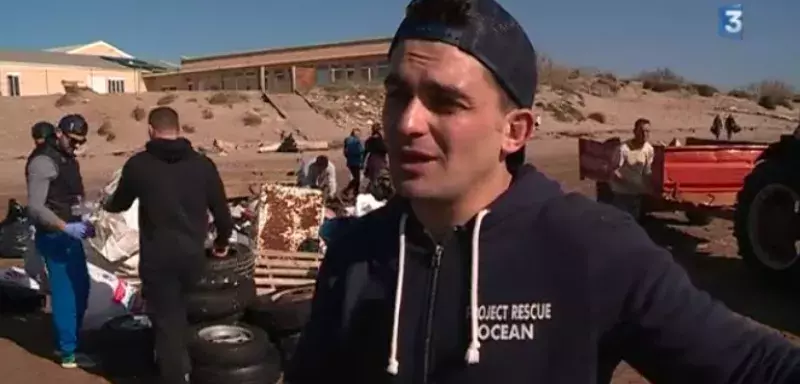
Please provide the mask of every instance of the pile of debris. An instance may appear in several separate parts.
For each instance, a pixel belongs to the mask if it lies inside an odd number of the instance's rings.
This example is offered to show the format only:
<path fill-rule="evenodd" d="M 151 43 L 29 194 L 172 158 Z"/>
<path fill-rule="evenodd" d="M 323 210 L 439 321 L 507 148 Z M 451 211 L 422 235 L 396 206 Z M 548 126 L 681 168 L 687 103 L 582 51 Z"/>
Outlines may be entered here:
<path fill-rule="evenodd" d="M 340 86 L 332 86 L 313 89 L 304 95 L 318 113 L 333 121 L 340 127 L 348 131 L 354 128 L 360 128 L 365 131 L 369 129 L 372 124 L 380 121 L 381 112 L 385 96 L 383 87 L 374 85 L 368 86 L 350 85 L 346 87 Z"/>

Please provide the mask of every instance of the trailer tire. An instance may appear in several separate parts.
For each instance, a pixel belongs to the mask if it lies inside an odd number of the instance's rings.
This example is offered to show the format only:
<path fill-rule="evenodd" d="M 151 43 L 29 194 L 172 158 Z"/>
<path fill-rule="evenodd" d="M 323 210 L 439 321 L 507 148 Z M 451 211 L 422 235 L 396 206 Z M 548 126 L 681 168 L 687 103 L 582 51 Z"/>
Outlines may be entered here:
<path fill-rule="evenodd" d="M 187 296 L 187 316 L 189 321 L 195 324 L 199 323 L 219 321 L 236 315 L 241 311 L 245 310 L 252 302 L 255 297 L 255 286 L 254 282 L 251 278 L 250 280 L 243 280 L 241 285 L 215 291 L 199 292 L 190 292 Z"/>
<path fill-rule="evenodd" d="M 797 178 L 786 166 L 775 160 L 767 160 L 757 165 L 746 179 L 743 187 L 738 194 L 734 220 L 734 234 L 737 240 L 739 252 L 745 263 L 770 282 L 794 285 L 800 280 L 800 257 L 795 250 L 789 250 L 789 244 L 793 245 L 797 238 L 798 232 L 791 233 L 790 229 L 797 231 L 800 226 L 800 216 L 797 211 L 800 204 L 800 189 Z M 776 204 L 786 202 L 785 211 L 776 210 Z M 784 236 L 774 241 L 775 232 Z M 788 200 L 772 200 L 782 195 Z M 794 205 L 789 205 L 792 199 Z M 790 212 L 794 208 L 794 215 Z"/>

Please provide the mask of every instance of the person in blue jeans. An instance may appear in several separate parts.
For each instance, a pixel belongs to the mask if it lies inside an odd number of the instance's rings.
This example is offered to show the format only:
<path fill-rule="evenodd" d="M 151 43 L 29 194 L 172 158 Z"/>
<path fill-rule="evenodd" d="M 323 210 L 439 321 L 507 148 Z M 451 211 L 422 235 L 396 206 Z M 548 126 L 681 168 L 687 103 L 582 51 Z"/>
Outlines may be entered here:
<path fill-rule="evenodd" d="M 84 190 L 79 164 L 74 152 L 87 141 L 88 125 L 82 115 L 67 115 L 61 119 L 57 127 L 48 130 L 43 144 L 36 147 L 27 158 L 26 171 L 29 214 L 36 228 L 35 247 L 44 259 L 50 284 L 52 312 L 58 351 L 63 368 L 94 365 L 87 356 L 77 354 L 78 338 L 88 301 L 90 282 L 82 240 L 93 235 L 94 228 L 82 218 L 82 205 Z"/>
<path fill-rule="evenodd" d="M 351 175 L 351 180 L 347 188 L 348 190 L 352 190 L 355 196 L 359 193 L 360 185 L 361 171 L 363 167 L 364 155 L 364 146 L 361 140 L 361 130 L 357 128 L 352 130 L 350 135 L 344 140 L 344 144 L 343 153 L 346 159 L 347 167 Z"/>

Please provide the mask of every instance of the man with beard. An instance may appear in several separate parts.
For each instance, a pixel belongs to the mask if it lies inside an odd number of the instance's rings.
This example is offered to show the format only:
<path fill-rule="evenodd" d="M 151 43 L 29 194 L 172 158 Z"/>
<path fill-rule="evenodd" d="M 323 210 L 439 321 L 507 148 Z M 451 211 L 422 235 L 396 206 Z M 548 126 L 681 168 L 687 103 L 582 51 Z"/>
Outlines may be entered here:
<path fill-rule="evenodd" d="M 89 297 L 90 279 L 82 240 L 93 235 L 94 228 L 81 217 L 85 213 L 83 208 L 84 188 L 79 165 L 74 152 L 87 141 L 88 124 L 82 116 L 74 114 L 63 117 L 55 128 L 43 127 L 44 141 L 34 149 L 28 158 L 26 169 L 28 196 L 28 212 L 36 227 L 35 245 L 38 252 L 43 258 L 46 266 L 51 295 L 51 304 L 57 340 L 57 350 L 64 368 L 94 365 L 90 358 L 77 353 L 78 337 Z"/>
<path fill-rule="evenodd" d="M 494 0 L 416 0 L 411 3 L 391 45 L 383 115 L 392 177 L 399 197 L 353 223 L 353 228 L 331 243 L 320 268 L 310 317 L 285 378 L 291 384 L 341 383 L 533 383 L 564 384 L 607 383 L 623 358 L 653 383 L 800 383 L 800 350 L 778 334 L 737 315 L 693 286 L 686 274 L 667 251 L 655 244 L 630 215 L 576 193 L 563 192 L 559 184 L 529 165 L 507 164 L 510 155 L 519 152 L 532 134 L 535 122 L 536 56 L 529 38 L 514 18 Z"/>
<path fill-rule="evenodd" d="M 208 232 L 208 211 L 212 214 L 217 231 L 212 254 L 217 257 L 227 257 L 229 239 L 233 230 L 233 222 L 220 175 L 212 160 L 194 150 L 191 143 L 180 135 L 180 124 L 177 112 L 168 107 L 158 107 L 151 111 L 148 118 L 150 139 L 145 150 L 131 157 L 124 165 L 117 188 L 104 204 L 104 209 L 110 212 L 123 212 L 130 208 L 134 200 L 139 199 L 140 255 L 139 273 L 142 281 L 142 293 L 155 330 L 155 346 L 161 384 L 183 384 L 189 382 L 190 364 L 187 351 L 185 330 L 187 326 L 186 294 L 202 274 L 205 263 L 205 242 Z"/>

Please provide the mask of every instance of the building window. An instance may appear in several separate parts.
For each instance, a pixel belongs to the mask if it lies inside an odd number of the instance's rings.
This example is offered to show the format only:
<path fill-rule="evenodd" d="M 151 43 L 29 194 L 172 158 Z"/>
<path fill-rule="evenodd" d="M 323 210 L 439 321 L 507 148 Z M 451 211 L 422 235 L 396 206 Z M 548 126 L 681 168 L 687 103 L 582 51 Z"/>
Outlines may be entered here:
<path fill-rule="evenodd" d="M 124 80 L 120 79 L 109 79 L 107 82 L 107 87 L 108 93 L 125 93 L 125 91 Z"/>
<path fill-rule="evenodd" d="M 345 77 L 348 82 L 352 82 L 356 81 L 356 70 L 354 66 L 352 65 L 347 65 L 345 68 Z"/>
<path fill-rule="evenodd" d="M 346 70 L 344 67 L 340 66 L 331 66 L 330 75 L 332 84 L 333 83 L 342 82 L 346 80 Z"/>
<path fill-rule="evenodd" d="M 283 82 L 286 78 L 286 71 L 284 70 L 279 70 L 275 71 L 275 78 L 276 82 Z"/>
<path fill-rule="evenodd" d="M 387 76 L 389 72 L 389 69 L 388 62 L 381 62 L 376 65 L 376 70 L 373 74 L 372 79 L 374 81 L 383 81 Z"/>
<path fill-rule="evenodd" d="M 359 69 L 359 77 L 361 81 L 366 82 L 370 82 L 371 78 L 371 73 L 372 71 L 369 65 L 369 64 L 364 63 Z"/>
<path fill-rule="evenodd" d="M 316 69 L 316 84 L 322 86 L 327 85 L 331 83 L 331 68 L 328 66 L 318 66 Z"/>
<path fill-rule="evenodd" d="M 8 92 L 8 96 L 21 96 L 20 85 L 20 80 L 18 74 L 9 74 L 7 76 Z"/>

